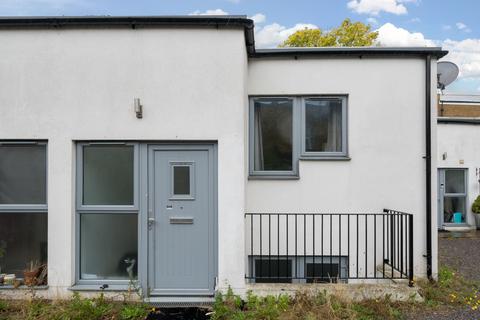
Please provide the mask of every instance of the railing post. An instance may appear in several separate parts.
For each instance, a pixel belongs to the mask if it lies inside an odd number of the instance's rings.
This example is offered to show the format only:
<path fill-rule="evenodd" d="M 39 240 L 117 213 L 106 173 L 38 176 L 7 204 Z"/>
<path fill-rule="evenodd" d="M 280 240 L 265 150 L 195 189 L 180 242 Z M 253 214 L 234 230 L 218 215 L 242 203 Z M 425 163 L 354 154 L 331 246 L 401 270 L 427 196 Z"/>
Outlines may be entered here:
<path fill-rule="evenodd" d="M 390 244 L 390 257 L 389 262 L 392 268 L 394 267 L 395 261 L 394 262 L 395 256 L 395 240 L 394 242 L 395 236 L 395 214 L 389 211 L 390 219 Z M 392 270 L 392 275 L 393 273 L 393 268 Z"/>
<path fill-rule="evenodd" d="M 408 217 L 409 217 L 409 227 L 408 225 L 409 233 L 409 244 L 408 248 L 409 252 L 409 269 L 408 273 L 409 281 L 409 285 L 411 288 L 414 284 L 414 276 L 413 249 L 413 215 L 410 214 Z"/>

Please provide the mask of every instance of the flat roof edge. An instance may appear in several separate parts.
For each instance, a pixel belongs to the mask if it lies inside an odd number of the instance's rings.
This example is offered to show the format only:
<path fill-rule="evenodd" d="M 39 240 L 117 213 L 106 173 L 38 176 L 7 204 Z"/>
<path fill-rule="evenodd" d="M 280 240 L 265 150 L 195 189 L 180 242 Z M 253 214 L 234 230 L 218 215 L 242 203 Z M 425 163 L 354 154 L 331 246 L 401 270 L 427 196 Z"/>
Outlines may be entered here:
<path fill-rule="evenodd" d="M 245 36 L 245 42 L 248 54 L 253 54 L 255 51 L 254 28 L 254 22 L 245 15 L 188 15 L 184 16 L 60 16 L 47 16 L 43 17 L 39 16 L 25 17 L 5 17 L 0 16 L 0 29 L 29 29 L 42 28 L 53 29 L 65 27 L 79 28 L 84 27 L 126 27 L 134 29 L 138 27 L 202 27 L 225 28 L 239 28 L 244 30 Z"/>
<path fill-rule="evenodd" d="M 0 28 L 44 28 L 68 26 L 75 27 L 90 26 L 94 27 L 121 26 L 125 26 L 129 27 L 136 26 L 214 26 L 239 27 L 246 27 L 253 26 L 253 21 L 242 15 L 227 15 L 223 16 L 217 15 L 187 15 L 185 16 L 44 16 L 16 17 L 0 16 Z"/>
<path fill-rule="evenodd" d="M 322 56 L 402 56 L 418 56 L 431 55 L 439 59 L 449 53 L 440 47 L 317 47 L 315 48 L 287 48 L 265 49 L 257 49 L 251 57 L 254 58 L 279 57 L 294 57 L 309 56 L 313 57 Z"/>

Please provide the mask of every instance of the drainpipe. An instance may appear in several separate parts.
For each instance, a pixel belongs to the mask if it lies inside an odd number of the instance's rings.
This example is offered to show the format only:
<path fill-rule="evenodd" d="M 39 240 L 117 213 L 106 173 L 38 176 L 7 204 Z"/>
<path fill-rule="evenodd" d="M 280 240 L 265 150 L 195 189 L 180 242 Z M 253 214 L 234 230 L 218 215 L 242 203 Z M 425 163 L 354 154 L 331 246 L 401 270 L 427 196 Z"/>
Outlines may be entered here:
<path fill-rule="evenodd" d="M 429 280 L 432 280 L 432 217 L 431 188 L 432 190 L 431 181 L 431 60 L 432 62 L 431 55 L 426 55 L 426 75 L 425 73 L 426 80 L 425 84 L 426 86 L 425 90 L 426 94 L 425 104 L 425 129 L 426 153 L 425 157 L 426 163 L 426 188 L 425 192 L 426 200 L 426 248 L 427 270 L 427 276 Z"/>

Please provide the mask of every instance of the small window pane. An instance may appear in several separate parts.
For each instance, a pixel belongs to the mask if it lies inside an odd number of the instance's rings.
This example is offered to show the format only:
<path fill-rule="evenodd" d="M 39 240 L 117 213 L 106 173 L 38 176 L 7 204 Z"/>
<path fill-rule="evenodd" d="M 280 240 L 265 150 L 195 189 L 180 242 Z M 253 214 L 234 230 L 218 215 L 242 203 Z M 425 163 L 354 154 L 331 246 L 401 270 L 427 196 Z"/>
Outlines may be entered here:
<path fill-rule="evenodd" d="M 190 193 L 190 166 L 174 166 L 173 169 L 173 180 L 174 188 L 173 186 L 174 192 L 173 190 L 174 195 L 189 195 Z"/>
<path fill-rule="evenodd" d="M 135 279 L 137 276 L 138 259 L 137 254 L 137 214 L 81 214 L 80 237 L 81 254 L 80 259 L 80 278 L 84 280 L 96 280 L 100 279 L 113 280 L 130 280 L 130 276 Z"/>
<path fill-rule="evenodd" d="M 464 170 L 445 170 L 445 192 L 448 193 L 465 193 L 465 174 Z"/>
<path fill-rule="evenodd" d="M 338 99 L 307 99 L 305 102 L 305 152 L 342 152 L 342 101 Z"/>
<path fill-rule="evenodd" d="M 444 197 L 444 222 L 449 223 L 461 222 L 465 222 L 465 211 L 466 213 L 465 197 Z M 460 220 L 456 217 L 456 216 L 460 216 Z"/>
<path fill-rule="evenodd" d="M 292 157 L 293 151 L 292 145 L 293 135 L 293 102 L 289 99 L 274 98 L 270 99 L 256 99 L 254 105 L 254 170 L 259 171 L 291 171 L 293 168 L 293 161 Z"/>
<path fill-rule="evenodd" d="M 255 262 L 255 277 L 257 283 L 291 283 L 292 271 L 292 260 L 260 260 L 256 259 Z"/>
<path fill-rule="evenodd" d="M 23 146 L 20 145 L 16 146 L 0 146 L 0 204 L 46 204 L 46 147 L 42 145 L 33 145 Z"/>
<path fill-rule="evenodd" d="M 338 263 L 307 263 L 307 283 L 336 283 L 339 275 L 339 267 Z"/>
<path fill-rule="evenodd" d="M 134 150 L 133 146 L 85 146 L 83 150 L 83 205 L 134 205 Z"/>
<path fill-rule="evenodd" d="M 16 213 L 0 213 L 0 273 L 14 274 L 19 278 L 23 278 L 23 271 L 26 267 L 28 263 L 32 261 L 41 264 L 47 264 L 47 213 Z"/>

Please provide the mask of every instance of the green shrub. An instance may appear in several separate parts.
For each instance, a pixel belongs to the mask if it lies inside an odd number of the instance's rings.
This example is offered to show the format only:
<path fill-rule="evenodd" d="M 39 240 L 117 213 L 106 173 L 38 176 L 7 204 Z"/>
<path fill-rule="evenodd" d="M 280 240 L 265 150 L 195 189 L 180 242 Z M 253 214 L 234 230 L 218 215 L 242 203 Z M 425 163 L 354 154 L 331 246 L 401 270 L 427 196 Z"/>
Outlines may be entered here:
<path fill-rule="evenodd" d="M 480 214 L 480 194 L 475 200 L 472 205 L 472 212 L 478 214 Z"/>

